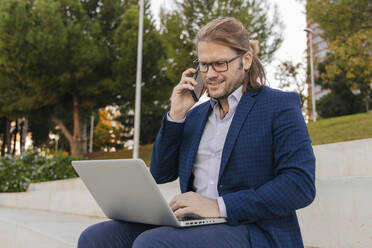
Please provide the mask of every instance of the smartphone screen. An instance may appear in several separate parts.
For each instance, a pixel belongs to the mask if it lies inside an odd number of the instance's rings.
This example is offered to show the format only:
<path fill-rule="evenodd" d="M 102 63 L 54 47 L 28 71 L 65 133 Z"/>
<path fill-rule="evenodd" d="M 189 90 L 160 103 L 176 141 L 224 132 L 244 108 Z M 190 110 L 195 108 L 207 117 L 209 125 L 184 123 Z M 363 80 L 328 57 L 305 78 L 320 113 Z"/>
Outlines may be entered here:
<path fill-rule="evenodd" d="M 194 74 L 194 78 L 197 82 L 198 84 L 195 86 L 193 91 L 191 91 L 191 93 L 193 97 L 195 102 L 199 101 L 199 100 L 201 96 L 204 92 L 204 85 L 200 74 L 198 69 L 196 73 Z"/>

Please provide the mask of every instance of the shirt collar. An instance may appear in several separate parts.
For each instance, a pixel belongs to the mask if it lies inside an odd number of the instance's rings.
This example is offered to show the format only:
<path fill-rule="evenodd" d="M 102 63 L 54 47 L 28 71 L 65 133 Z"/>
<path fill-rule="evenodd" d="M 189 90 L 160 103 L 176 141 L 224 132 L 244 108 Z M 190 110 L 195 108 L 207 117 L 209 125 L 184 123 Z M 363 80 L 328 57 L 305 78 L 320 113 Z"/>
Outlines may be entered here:
<path fill-rule="evenodd" d="M 243 93 L 242 91 L 243 85 L 242 85 L 233 92 L 229 95 L 227 101 L 228 99 L 229 106 L 230 106 L 232 101 L 235 101 L 237 103 L 239 102 L 241 98 Z M 212 108 L 218 103 L 217 99 L 213 98 L 210 98 L 210 103 Z"/>

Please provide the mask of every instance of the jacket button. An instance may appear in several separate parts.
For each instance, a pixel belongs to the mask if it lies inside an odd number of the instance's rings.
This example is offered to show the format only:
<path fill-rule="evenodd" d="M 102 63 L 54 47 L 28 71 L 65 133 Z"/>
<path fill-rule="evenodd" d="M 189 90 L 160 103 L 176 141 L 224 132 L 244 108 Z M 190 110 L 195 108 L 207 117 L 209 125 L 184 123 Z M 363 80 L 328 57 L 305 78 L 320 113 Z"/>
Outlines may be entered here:
<path fill-rule="evenodd" d="M 223 185 L 219 185 L 220 188 L 223 188 Z"/>

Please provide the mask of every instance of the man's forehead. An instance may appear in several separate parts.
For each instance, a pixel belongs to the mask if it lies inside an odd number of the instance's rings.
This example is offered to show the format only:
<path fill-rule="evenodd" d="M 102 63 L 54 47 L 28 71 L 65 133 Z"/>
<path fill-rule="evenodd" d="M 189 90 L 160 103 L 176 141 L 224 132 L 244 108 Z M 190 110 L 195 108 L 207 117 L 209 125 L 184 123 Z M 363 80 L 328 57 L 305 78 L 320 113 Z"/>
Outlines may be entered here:
<path fill-rule="evenodd" d="M 197 52 L 199 61 L 226 60 L 230 59 L 232 55 L 233 56 L 237 54 L 233 49 L 227 46 L 214 42 L 211 41 L 207 42 L 202 41 L 201 43 L 200 41 L 197 47 Z"/>

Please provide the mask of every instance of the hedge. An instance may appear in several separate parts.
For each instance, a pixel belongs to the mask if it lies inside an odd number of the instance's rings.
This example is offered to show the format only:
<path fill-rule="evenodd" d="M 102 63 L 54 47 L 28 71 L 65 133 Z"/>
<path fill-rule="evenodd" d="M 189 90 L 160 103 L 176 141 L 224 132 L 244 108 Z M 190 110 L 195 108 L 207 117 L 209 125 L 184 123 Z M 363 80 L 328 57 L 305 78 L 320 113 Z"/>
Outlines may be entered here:
<path fill-rule="evenodd" d="M 8 155 L 4 157 L 0 158 L 0 192 L 19 192 L 26 191 L 29 184 L 33 182 L 40 182 L 61 179 L 72 178 L 78 176 L 71 165 L 71 160 L 81 159 L 77 157 L 69 157 L 62 154 L 57 154 L 52 157 L 48 157 L 41 155 L 36 152 L 26 152 L 19 156 L 14 156 Z"/>

